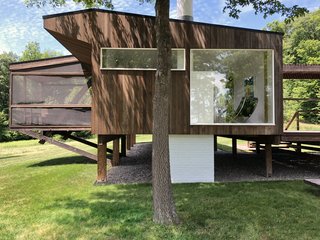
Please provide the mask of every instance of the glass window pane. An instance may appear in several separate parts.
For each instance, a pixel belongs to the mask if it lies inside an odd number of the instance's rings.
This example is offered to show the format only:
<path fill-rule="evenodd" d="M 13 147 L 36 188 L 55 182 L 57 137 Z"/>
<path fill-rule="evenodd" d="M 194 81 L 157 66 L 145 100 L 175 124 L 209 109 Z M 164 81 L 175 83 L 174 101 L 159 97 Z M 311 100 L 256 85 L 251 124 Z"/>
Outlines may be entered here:
<path fill-rule="evenodd" d="M 39 126 L 82 126 L 86 127 L 90 126 L 91 122 L 91 108 L 13 108 L 11 114 L 12 112 L 12 126 L 30 126 L 34 127 Z"/>
<path fill-rule="evenodd" d="M 241 50 L 234 49 L 230 50 L 212 49 L 195 49 L 191 51 L 190 94 L 191 110 L 191 124 L 269 124 L 274 123 L 273 94 L 273 50 Z"/>
<path fill-rule="evenodd" d="M 91 96 L 90 92 L 91 84 L 91 80 L 84 77 L 77 77 L 73 76 L 69 77 L 65 76 L 31 76 L 33 75 L 24 76 L 14 75 L 12 82 L 12 104 L 91 104 Z"/>
<path fill-rule="evenodd" d="M 138 49 L 120 48 L 122 49 L 114 48 L 102 48 L 101 68 L 103 69 L 124 70 L 122 69 L 133 70 L 155 70 L 157 67 L 157 49 L 148 49 L 144 48 Z M 172 49 L 172 70 L 185 70 L 185 53 L 184 49 Z"/>

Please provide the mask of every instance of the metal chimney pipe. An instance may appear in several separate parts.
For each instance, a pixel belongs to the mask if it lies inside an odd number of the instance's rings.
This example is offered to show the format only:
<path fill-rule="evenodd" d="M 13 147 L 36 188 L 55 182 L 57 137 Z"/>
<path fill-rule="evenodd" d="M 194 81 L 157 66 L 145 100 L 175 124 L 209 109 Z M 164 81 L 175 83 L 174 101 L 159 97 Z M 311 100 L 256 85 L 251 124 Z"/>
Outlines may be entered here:
<path fill-rule="evenodd" d="M 177 7 L 178 19 L 186 20 L 191 21 L 193 21 L 193 0 L 177 0 Z"/>

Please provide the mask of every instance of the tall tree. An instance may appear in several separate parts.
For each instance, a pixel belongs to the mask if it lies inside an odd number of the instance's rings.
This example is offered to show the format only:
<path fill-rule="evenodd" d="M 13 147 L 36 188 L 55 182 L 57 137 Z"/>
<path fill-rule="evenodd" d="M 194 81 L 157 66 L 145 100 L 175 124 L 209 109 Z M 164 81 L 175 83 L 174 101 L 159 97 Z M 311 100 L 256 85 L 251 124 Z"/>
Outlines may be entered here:
<path fill-rule="evenodd" d="M 153 220 L 158 223 L 171 224 L 177 224 L 179 221 L 176 211 L 171 186 L 170 166 L 169 157 L 169 89 L 171 78 L 171 35 L 169 25 L 169 0 L 158 0 L 156 3 L 156 33 L 158 56 L 158 66 L 156 74 L 155 91 L 153 102 L 153 129 L 153 142 L 152 165 L 153 202 L 154 214 Z"/>
<path fill-rule="evenodd" d="M 158 223 L 173 224 L 179 222 L 176 212 L 171 187 L 168 135 L 168 107 L 169 85 L 171 78 L 171 49 L 170 40 L 169 17 L 169 6 L 170 0 L 156 0 L 155 9 L 156 7 L 156 23 L 158 58 L 158 68 L 156 74 L 155 94 L 153 102 L 153 112 L 154 116 L 153 129 L 154 140 L 153 149 L 153 193 L 154 215 L 154 221 Z M 227 11 L 231 17 L 238 18 L 242 7 L 249 6 L 253 6 L 256 13 L 263 13 L 265 17 L 275 13 L 279 13 L 291 20 L 293 17 L 302 15 L 308 10 L 297 6 L 287 7 L 279 0 L 266 1 L 264 0 L 225 0 L 225 6 L 224 11 Z M 73 2 L 84 4 L 87 7 L 95 7 L 104 6 L 108 8 L 113 8 L 112 0 L 73 0 Z M 47 3 L 56 6 L 65 4 L 67 0 L 24 0 L 29 5 L 36 5 L 40 7 Z M 140 2 L 149 2 L 153 0 L 137 0 Z"/>

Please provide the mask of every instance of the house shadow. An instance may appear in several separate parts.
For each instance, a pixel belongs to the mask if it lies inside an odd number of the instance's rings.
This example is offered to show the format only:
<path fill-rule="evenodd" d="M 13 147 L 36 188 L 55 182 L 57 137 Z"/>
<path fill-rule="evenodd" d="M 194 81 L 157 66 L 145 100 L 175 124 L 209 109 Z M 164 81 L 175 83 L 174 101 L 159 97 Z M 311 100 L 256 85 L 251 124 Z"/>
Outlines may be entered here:
<path fill-rule="evenodd" d="M 34 164 L 27 166 L 30 167 L 41 167 L 52 166 L 61 165 L 80 164 L 96 164 L 96 161 L 90 159 L 85 157 L 79 156 L 73 156 L 71 157 L 64 157 L 51 159 Z"/>

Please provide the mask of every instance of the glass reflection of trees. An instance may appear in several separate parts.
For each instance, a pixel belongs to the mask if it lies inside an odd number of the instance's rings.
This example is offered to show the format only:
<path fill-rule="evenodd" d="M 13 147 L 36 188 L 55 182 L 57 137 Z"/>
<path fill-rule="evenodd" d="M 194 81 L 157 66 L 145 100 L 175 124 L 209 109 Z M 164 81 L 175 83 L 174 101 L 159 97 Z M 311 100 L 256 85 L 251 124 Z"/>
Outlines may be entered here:
<path fill-rule="evenodd" d="M 229 50 L 207 49 L 205 50 L 191 50 L 192 65 L 191 68 L 191 122 L 198 123 L 229 123 L 246 122 L 254 112 L 258 104 L 258 97 L 263 103 L 265 100 L 269 103 L 261 104 L 260 107 L 265 107 L 264 112 L 266 115 L 267 113 L 272 94 L 272 50 Z M 254 92 L 256 81 L 262 81 L 264 95 L 257 96 L 258 92 Z M 207 82 L 205 88 L 201 87 L 202 82 Z M 265 119 L 261 119 L 260 122 L 265 122 Z M 209 114 L 212 115 L 210 120 Z"/>
<path fill-rule="evenodd" d="M 102 68 L 105 69 L 157 69 L 157 49 L 149 49 L 145 48 L 137 49 L 123 48 L 125 49 L 109 48 L 103 48 L 102 51 Z M 172 49 L 172 69 L 180 69 L 179 62 L 178 58 L 182 58 L 181 51 L 183 50 Z"/>

